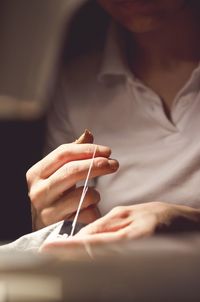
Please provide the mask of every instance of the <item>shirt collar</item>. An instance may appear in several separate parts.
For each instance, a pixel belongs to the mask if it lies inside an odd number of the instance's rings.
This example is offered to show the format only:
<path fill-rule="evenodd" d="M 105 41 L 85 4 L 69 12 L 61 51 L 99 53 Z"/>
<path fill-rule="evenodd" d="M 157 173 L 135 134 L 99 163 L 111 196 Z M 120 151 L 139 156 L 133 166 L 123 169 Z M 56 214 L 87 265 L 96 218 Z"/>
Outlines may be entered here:
<path fill-rule="evenodd" d="M 123 38 L 123 31 L 115 22 L 111 22 L 110 26 L 109 26 L 106 38 L 105 46 L 103 52 L 102 60 L 100 69 L 98 75 L 98 80 L 101 82 L 113 81 L 118 80 L 127 80 L 133 78 L 133 76 L 128 64 L 127 58 L 126 57 L 126 53 L 125 42 Z"/>
<path fill-rule="evenodd" d="M 103 83 L 117 83 L 120 81 L 126 80 L 131 83 L 139 86 L 143 85 L 137 77 L 135 77 L 128 63 L 126 52 L 126 45 L 124 37 L 124 30 L 117 24 L 113 21 L 111 21 L 110 25 L 107 32 L 106 39 L 101 62 L 100 69 L 97 75 L 99 81 Z M 191 79 L 193 83 L 196 78 L 199 84 L 200 74 L 200 62 L 197 68 L 193 72 Z"/>

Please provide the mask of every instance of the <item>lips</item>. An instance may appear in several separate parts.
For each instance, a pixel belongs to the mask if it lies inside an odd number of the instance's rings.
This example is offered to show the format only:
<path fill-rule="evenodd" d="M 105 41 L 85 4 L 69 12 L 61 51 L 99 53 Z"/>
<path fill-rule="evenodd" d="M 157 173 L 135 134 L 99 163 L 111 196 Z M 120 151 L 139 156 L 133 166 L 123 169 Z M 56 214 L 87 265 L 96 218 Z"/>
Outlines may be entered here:
<path fill-rule="evenodd" d="M 122 4 L 131 3 L 129 4 L 134 4 L 138 3 L 139 5 L 139 3 L 144 4 L 142 3 L 147 3 L 150 1 L 144 0 L 113 0 L 114 3 Z"/>
<path fill-rule="evenodd" d="M 140 13 L 147 13 L 156 7 L 153 5 L 153 1 L 147 0 L 113 0 L 112 2 L 113 4 L 118 6 L 122 9 L 129 10 Z"/>

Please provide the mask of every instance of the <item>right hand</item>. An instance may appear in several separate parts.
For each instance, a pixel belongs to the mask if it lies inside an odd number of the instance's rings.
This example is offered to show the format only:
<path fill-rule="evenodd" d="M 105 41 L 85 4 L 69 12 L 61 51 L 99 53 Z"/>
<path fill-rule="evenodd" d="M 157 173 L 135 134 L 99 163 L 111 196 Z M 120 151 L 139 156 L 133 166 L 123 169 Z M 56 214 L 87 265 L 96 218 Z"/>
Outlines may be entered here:
<path fill-rule="evenodd" d="M 33 230 L 36 230 L 64 219 L 68 219 L 71 220 L 77 209 L 80 198 L 83 189 L 76 187 L 76 183 L 85 179 L 87 175 L 91 160 L 94 151 L 95 145 L 77 142 L 62 145 L 53 151 L 40 161 L 30 168 L 26 174 L 29 192 L 29 196 L 32 204 L 32 210 Z M 95 156 L 91 173 L 91 178 L 115 172 L 119 166 L 117 161 L 109 158 L 111 151 L 109 147 L 98 145 Z M 85 197 L 79 221 L 85 223 L 89 223 L 100 217 L 96 205 L 100 199 L 99 193 L 93 188 L 89 188 Z"/>

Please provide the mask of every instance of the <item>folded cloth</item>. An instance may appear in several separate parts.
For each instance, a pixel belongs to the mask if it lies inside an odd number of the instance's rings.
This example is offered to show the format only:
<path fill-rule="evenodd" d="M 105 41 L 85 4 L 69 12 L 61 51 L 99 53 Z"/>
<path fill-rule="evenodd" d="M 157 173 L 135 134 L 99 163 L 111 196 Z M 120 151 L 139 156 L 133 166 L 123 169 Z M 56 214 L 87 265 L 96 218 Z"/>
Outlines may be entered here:
<path fill-rule="evenodd" d="M 16 241 L 0 246 L 0 251 L 11 251 L 9 250 L 26 251 L 37 252 L 40 247 L 43 243 L 47 241 L 51 241 L 55 239 L 60 235 L 66 234 L 70 235 L 72 222 L 70 221 L 61 221 L 59 222 L 44 228 L 40 230 L 23 236 L 16 240 Z M 75 234 L 76 233 L 85 225 L 81 224 L 77 224 L 77 226 L 75 230 Z"/>

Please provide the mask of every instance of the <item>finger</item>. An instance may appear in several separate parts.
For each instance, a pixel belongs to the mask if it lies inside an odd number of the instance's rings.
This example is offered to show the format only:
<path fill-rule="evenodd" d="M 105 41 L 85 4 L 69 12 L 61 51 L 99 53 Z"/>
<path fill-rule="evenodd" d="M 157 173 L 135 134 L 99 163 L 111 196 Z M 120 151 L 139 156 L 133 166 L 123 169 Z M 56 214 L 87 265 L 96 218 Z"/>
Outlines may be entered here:
<path fill-rule="evenodd" d="M 136 226 L 133 222 L 133 224 L 127 227 L 127 238 L 130 240 L 135 240 L 144 238 L 152 236 L 154 234 L 155 226 L 147 223 L 146 225 L 141 227 L 136 224 Z"/>
<path fill-rule="evenodd" d="M 78 234 L 72 237 L 68 237 L 67 239 L 59 240 L 55 240 L 48 242 L 47 246 L 47 250 L 49 248 L 64 248 L 66 252 L 67 251 L 69 247 L 70 248 L 74 249 L 79 248 L 85 245 L 89 245 L 92 247 L 96 247 L 100 245 L 110 244 L 119 242 L 121 243 L 138 239 L 151 236 L 152 234 L 152 230 L 147 228 L 144 228 L 144 229 L 132 226 L 128 226 L 123 229 L 119 230 L 115 232 L 102 233 L 100 234 L 86 235 L 78 236 Z"/>
<path fill-rule="evenodd" d="M 101 217 L 100 211 L 99 210 L 97 206 L 93 206 L 93 205 L 87 208 L 83 209 L 80 213 L 78 218 L 78 222 L 86 225 L 93 222 Z M 33 217 L 32 222 L 33 231 L 35 231 L 45 227 L 50 224 L 56 223 L 55 216 L 49 224 L 48 221 L 49 221 L 48 219 L 44 222 L 41 216 L 41 213 L 38 214 L 38 216 L 36 212 L 35 215 L 35 217 Z M 59 220 L 63 220 L 67 219 L 73 221 L 73 216 L 75 215 L 73 215 L 68 218 L 69 217 L 64 217 L 61 219 Z M 33 210 L 35 211 L 35 207 Z"/>
<path fill-rule="evenodd" d="M 84 209 L 79 213 L 78 222 L 86 225 L 95 221 L 101 217 L 101 214 L 97 206 L 96 205 L 92 205 Z M 68 219 L 73 221 L 75 214 L 74 214 L 70 217 Z"/>
<path fill-rule="evenodd" d="M 89 235 L 81 237 L 81 238 L 76 236 L 72 237 L 68 237 L 67 239 L 50 241 L 46 243 L 42 246 L 41 251 L 45 251 L 46 252 L 56 250 L 64 251 L 67 254 L 70 249 L 72 250 L 81 249 L 86 246 L 90 245 L 90 247 L 96 247 L 101 246 L 107 244 L 119 242 L 126 241 L 126 236 L 124 231 L 118 231 L 120 232 L 107 233 L 101 234 Z"/>
<path fill-rule="evenodd" d="M 94 140 L 93 134 L 88 130 L 86 129 L 84 132 L 74 143 L 79 144 L 92 144 Z M 29 183 L 29 178 L 30 180 L 32 173 L 34 177 L 34 175 L 35 167 L 39 165 L 38 162 L 35 166 L 30 169 L 29 170 L 27 173 L 27 179 Z"/>
<path fill-rule="evenodd" d="M 35 205 L 42 208 L 48 206 L 56 200 L 67 190 L 73 186 L 78 182 L 84 180 L 86 177 L 91 163 L 91 159 L 87 160 L 79 161 L 74 161 L 67 164 L 62 167 L 47 179 L 40 182 L 40 186 L 35 187 L 35 190 L 39 190 L 34 194 L 38 193 L 38 198 L 33 198 L 37 196 L 32 196 L 32 201 L 35 200 Z M 114 173 L 119 167 L 118 161 L 104 158 L 95 158 L 93 164 L 91 172 L 90 177 L 91 178 L 111 173 Z M 34 187 L 33 186 L 29 194 L 34 193 Z"/>
<path fill-rule="evenodd" d="M 27 179 L 28 183 L 31 183 L 38 178 L 46 179 L 61 167 L 67 163 L 74 161 L 92 158 L 96 145 L 90 144 L 80 144 L 72 143 L 70 144 L 65 144 L 60 146 L 49 154 L 44 158 L 32 167 L 27 173 Z M 110 156 L 111 152 L 110 148 L 103 146 L 98 145 L 96 150 L 95 157 L 104 157 L 108 158 Z"/>
<path fill-rule="evenodd" d="M 75 141 L 75 143 L 80 144 L 86 144 L 84 143 L 92 144 L 94 140 L 93 134 L 87 129 L 86 129 L 84 133 Z"/>
<path fill-rule="evenodd" d="M 130 231 L 131 233 L 130 227 L 125 228 L 125 229 L 115 232 L 100 234 L 90 235 L 79 237 L 77 235 L 71 238 L 69 237 L 66 239 L 58 240 L 46 243 L 41 247 L 40 252 L 49 253 L 56 256 L 61 259 L 94 259 L 96 254 L 101 256 L 103 250 L 106 254 L 106 247 L 111 247 L 111 245 L 116 243 L 120 244 L 119 248 L 123 243 L 130 242 L 137 239 L 145 237 L 148 233 L 137 230 L 135 230 L 135 236 L 130 237 Z M 107 250 L 112 252 L 112 250 Z M 100 250 L 102 252 L 99 254 Z"/>
<path fill-rule="evenodd" d="M 41 218 L 45 225 L 48 225 L 64 219 L 68 219 L 72 220 L 73 219 L 72 214 L 75 213 L 78 207 L 81 196 L 83 189 L 84 188 L 80 187 L 64 195 L 56 202 L 50 207 L 45 208 L 41 212 Z M 92 205 L 96 205 L 100 200 L 100 195 L 97 191 L 92 188 L 88 188 L 88 190 L 84 199 L 84 201 L 82 205 L 82 209 L 86 209 Z M 85 220 L 87 219 L 87 215 L 85 213 Z M 81 219 L 84 220 L 84 214 Z"/>
<path fill-rule="evenodd" d="M 78 234 L 79 236 L 86 235 L 99 234 L 97 233 L 115 232 L 125 228 L 131 224 L 132 224 L 134 220 L 133 216 L 129 214 L 125 206 L 123 209 L 114 211 L 110 211 L 108 214 L 83 228 L 81 230 Z"/>

